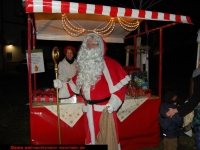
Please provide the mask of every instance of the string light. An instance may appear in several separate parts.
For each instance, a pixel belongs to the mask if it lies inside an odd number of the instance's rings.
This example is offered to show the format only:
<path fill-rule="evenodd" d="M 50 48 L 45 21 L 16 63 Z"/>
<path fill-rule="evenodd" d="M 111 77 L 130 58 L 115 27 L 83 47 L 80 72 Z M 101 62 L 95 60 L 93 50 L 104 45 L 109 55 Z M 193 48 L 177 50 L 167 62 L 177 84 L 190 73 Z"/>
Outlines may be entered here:
<path fill-rule="evenodd" d="M 133 31 L 137 29 L 139 25 L 139 21 L 137 20 L 134 22 L 130 23 L 119 17 L 118 16 L 118 20 L 120 24 L 122 27 L 123 28 L 128 31 Z"/>
<path fill-rule="evenodd" d="M 81 35 L 85 32 L 85 29 L 80 27 L 77 27 L 70 23 L 70 22 L 65 14 L 62 14 L 62 23 L 63 27 L 68 34 L 74 37 L 77 37 Z"/>
<path fill-rule="evenodd" d="M 104 27 L 100 28 L 100 27 L 93 29 L 86 29 L 82 27 L 81 26 L 76 24 L 77 25 L 72 24 L 68 19 L 66 14 L 62 14 L 62 25 L 64 29 L 70 36 L 77 37 L 85 33 L 86 32 L 92 32 L 98 34 L 103 37 L 106 37 L 110 35 L 113 31 L 115 27 L 115 18 L 110 18 L 110 20 Z M 118 20 L 123 29 L 127 30 L 128 31 L 133 31 L 139 26 L 139 22 L 138 21 L 132 22 L 130 23 L 119 17 L 118 16 Z"/>
<path fill-rule="evenodd" d="M 93 32 L 102 36 L 105 37 L 109 36 L 113 31 L 115 26 L 115 23 L 114 18 L 111 18 L 109 22 L 104 28 L 100 29 L 94 29 Z"/>

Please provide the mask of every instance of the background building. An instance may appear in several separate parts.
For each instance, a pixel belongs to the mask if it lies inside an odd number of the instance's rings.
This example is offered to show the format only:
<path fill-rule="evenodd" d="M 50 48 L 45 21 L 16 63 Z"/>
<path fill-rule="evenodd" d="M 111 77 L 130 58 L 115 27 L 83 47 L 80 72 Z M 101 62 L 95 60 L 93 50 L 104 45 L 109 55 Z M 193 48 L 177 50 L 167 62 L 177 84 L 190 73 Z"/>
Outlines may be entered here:
<path fill-rule="evenodd" d="M 0 18 L 1 23 L 0 32 L 1 37 L 0 50 L 0 70 L 14 70 L 17 62 L 21 61 L 25 56 L 25 51 L 27 43 L 26 36 L 26 15 L 24 12 L 22 4 L 22 0 L 1 0 L 0 2 L 1 10 L 1 14 Z"/>

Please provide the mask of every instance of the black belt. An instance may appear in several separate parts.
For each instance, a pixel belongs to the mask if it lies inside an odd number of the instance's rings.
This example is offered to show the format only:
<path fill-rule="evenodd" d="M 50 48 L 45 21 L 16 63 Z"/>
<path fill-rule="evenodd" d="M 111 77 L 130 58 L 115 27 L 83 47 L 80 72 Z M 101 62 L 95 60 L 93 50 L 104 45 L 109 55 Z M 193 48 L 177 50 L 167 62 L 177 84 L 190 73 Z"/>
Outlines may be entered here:
<path fill-rule="evenodd" d="M 105 98 L 101 100 L 85 100 L 87 103 L 91 105 L 101 103 L 109 100 L 110 98 L 111 97 L 106 97 L 108 98 Z"/>

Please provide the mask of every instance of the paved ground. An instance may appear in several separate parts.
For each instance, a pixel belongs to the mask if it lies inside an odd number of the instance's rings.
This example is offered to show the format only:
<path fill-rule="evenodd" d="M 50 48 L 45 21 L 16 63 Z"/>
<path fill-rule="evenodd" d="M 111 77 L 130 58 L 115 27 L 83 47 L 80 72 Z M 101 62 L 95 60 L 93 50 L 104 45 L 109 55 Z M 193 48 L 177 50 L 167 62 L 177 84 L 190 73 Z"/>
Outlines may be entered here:
<path fill-rule="evenodd" d="M 9 72 L 10 73 L 0 73 L 0 80 L 1 84 L 0 89 L 0 97 L 1 102 L 0 109 L 0 144 L 29 144 L 29 106 L 25 104 L 29 103 L 28 102 L 28 90 L 27 79 L 26 74 Z"/>
<path fill-rule="evenodd" d="M 29 115 L 29 105 L 25 105 L 30 102 L 29 101 L 28 94 L 28 80 L 27 75 L 26 73 L 8 72 L 0 72 L 0 98 L 1 102 L 0 109 L 0 144 L 30 144 L 30 136 Z M 53 79 L 55 75 L 53 73 L 51 74 L 40 74 L 37 78 L 38 84 L 37 88 L 44 87 L 52 87 L 53 85 Z"/>

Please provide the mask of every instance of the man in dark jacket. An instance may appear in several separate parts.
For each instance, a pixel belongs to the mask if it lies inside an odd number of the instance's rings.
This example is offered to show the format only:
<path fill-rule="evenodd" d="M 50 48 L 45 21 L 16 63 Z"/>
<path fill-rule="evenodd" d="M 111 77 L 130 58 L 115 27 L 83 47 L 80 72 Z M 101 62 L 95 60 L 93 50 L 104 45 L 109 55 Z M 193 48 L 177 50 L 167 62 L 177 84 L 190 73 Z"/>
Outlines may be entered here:
<path fill-rule="evenodd" d="M 177 150 L 177 137 L 179 136 L 180 132 L 180 127 L 183 123 L 183 117 L 178 113 L 177 113 L 172 117 L 171 118 L 167 116 L 166 117 L 166 113 L 169 109 L 170 108 L 177 108 L 177 104 L 176 106 L 177 100 L 177 95 L 175 92 L 171 91 L 167 92 L 164 98 L 164 104 L 163 102 L 160 108 L 159 121 L 161 129 L 162 134 L 164 138 L 163 137 L 164 150 Z"/>

